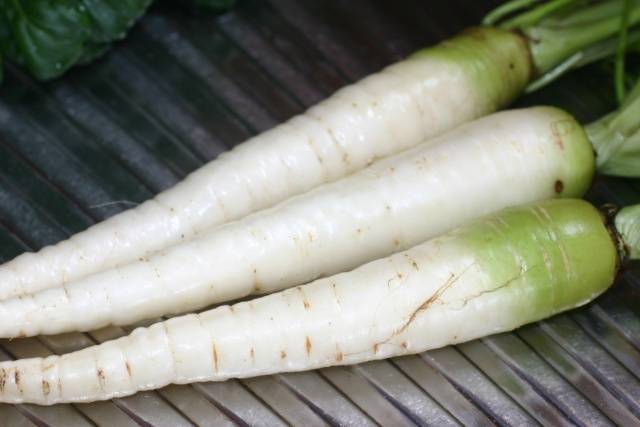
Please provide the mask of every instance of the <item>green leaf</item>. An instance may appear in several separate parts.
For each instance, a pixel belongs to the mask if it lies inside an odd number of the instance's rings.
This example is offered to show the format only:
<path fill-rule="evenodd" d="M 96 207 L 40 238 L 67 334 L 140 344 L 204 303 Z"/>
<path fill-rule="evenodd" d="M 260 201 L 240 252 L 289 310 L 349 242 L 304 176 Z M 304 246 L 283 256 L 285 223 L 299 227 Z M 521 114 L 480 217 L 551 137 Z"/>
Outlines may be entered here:
<path fill-rule="evenodd" d="M 213 10 L 217 12 L 223 11 L 231 8 L 235 4 L 235 0 L 193 0 L 196 5 L 201 7 L 205 7 Z"/>
<path fill-rule="evenodd" d="M 74 64 L 82 54 L 84 42 L 90 33 L 90 23 L 86 14 L 80 9 L 77 1 L 73 0 L 12 0 L 7 2 L 6 15 L 13 38 L 6 52 L 10 59 L 27 67 L 31 74 L 40 79 L 47 79 L 55 77 L 61 74 Z"/>
<path fill-rule="evenodd" d="M 153 0 L 0 0 L 0 48 L 6 57 L 18 64 L 25 66 L 34 77 L 45 80 L 59 76 L 75 64 L 86 63 L 105 52 L 112 41 L 124 37 L 126 31 L 145 11 Z"/>

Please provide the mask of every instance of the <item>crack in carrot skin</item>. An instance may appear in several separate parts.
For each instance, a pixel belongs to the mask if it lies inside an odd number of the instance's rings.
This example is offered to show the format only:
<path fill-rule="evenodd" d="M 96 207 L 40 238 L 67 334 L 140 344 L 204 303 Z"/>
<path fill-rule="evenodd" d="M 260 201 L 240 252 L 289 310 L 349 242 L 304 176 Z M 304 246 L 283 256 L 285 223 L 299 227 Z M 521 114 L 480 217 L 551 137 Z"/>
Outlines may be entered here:
<path fill-rule="evenodd" d="M 441 298 L 442 295 L 450 288 L 468 271 L 477 263 L 473 262 L 462 270 L 458 275 L 452 272 L 444 284 L 439 287 L 430 297 L 411 313 L 407 321 L 388 338 L 376 344 L 377 345 L 381 345 L 386 343 L 396 336 L 404 332 L 413 322 L 420 312 L 424 311 Z"/>
<path fill-rule="evenodd" d="M 457 300 L 447 301 L 446 305 L 451 306 L 458 301 L 462 301 L 462 306 L 454 308 L 451 309 L 459 310 L 465 307 L 470 301 L 480 297 L 484 295 L 496 292 L 501 290 L 511 285 L 521 278 L 529 271 L 540 266 L 534 266 L 527 269 L 521 267 L 519 273 L 515 276 L 507 280 L 502 284 L 496 287 L 489 289 L 487 289 L 473 295 Z"/>
<path fill-rule="evenodd" d="M 447 279 L 444 284 L 439 287 L 430 297 L 411 313 L 408 319 L 400 328 L 395 330 L 388 338 L 374 343 L 371 348 L 374 354 L 378 353 L 381 345 L 386 344 L 395 337 L 405 331 L 415 319 L 419 313 L 425 310 L 438 301 L 445 292 L 450 288 L 471 268 L 477 264 L 474 262 L 465 267 L 458 275 L 452 272 Z M 366 353 L 371 350 L 365 350 L 356 352 L 342 354 L 343 357 L 357 356 Z M 406 342 L 403 342 L 400 346 L 403 350 L 407 350 L 408 346 Z"/>

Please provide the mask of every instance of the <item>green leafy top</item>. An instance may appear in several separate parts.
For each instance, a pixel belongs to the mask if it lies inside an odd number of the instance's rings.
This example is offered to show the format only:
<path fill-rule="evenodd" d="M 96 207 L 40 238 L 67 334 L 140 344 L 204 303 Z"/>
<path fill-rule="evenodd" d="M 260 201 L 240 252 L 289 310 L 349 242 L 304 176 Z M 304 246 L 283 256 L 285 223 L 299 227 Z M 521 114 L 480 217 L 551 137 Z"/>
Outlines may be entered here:
<path fill-rule="evenodd" d="M 629 93 L 622 104 L 617 110 L 584 127 L 596 153 L 596 163 L 598 171 L 607 175 L 629 177 L 640 177 L 640 80 Z"/>
<path fill-rule="evenodd" d="M 484 23 L 488 25 L 496 25 L 502 28 L 520 31 L 529 41 L 532 58 L 539 78 L 529 86 L 528 91 L 535 90 L 554 80 L 569 70 L 617 53 L 620 63 L 621 49 L 633 38 L 637 38 L 636 26 L 640 23 L 640 0 L 604 0 L 600 1 L 578 0 L 552 0 L 544 2 L 537 0 L 512 0 L 496 9 L 485 18 Z M 631 30 L 627 36 L 627 29 Z"/>
<path fill-rule="evenodd" d="M 128 28 L 143 14 L 152 0 L 0 0 L 0 48 L 5 57 L 16 63 L 25 67 L 34 77 L 44 80 L 59 76 L 74 64 L 87 62 L 103 52 L 112 41 L 124 37 Z"/>

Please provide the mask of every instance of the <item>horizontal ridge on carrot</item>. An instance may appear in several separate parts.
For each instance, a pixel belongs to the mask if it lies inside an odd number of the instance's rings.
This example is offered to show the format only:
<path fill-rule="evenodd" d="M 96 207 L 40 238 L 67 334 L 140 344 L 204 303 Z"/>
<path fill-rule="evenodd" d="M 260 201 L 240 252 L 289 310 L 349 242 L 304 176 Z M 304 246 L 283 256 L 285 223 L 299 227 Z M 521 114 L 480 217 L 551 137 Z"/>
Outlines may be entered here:
<path fill-rule="evenodd" d="M 234 220 L 326 183 L 354 173 L 376 159 L 397 153 L 465 122 L 489 113 L 504 106 L 525 89 L 532 78 L 549 73 L 569 57 L 615 34 L 619 24 L 616 12 L 622 2 L 609 0 L 595 6 L 563 8 L 561 18 L 572 17 L 576 23 L 559 27 L 544 24 L 556 18 L 553 10 L 547 16 L 538 14 L 533 21 L 525 11 L 519 23 L 508 22 L 507 29 L 484 27 L 472 29 L 437 46 L 420 51 L 406 59 L 339 91 L 327 100 L 283 124 L 250 140 L 190 175 L 184 181 L 153 199 L 40 252 L 22 255 L 0 267 L 0 299 L 22 295 L 61 285 L 148 256 L 159 250 L 194 237 L 212 227 Z M 640 19 L 640 2 L 634 0 L 629 22 L 634 26 Z M 557 41 L 571 37 L 572 44 L 566 46 Z"/>
<path fill-rule="evenodd" d="M 129 395 L 141 390 L 158 388 L 168 384 L 219 380 L 356 363 L 419 352 L 513 329 L 523 325 L 587 303 L 611 286 L 620 265 L 629 257 L 637 259 L 640 247 L 640 210 L 639 206 L 622 209 L 612 221 L 587 202 L 574 199 L 560 199 L 501 211 L 407 250 L 366 264 L 354 270 L 253 300 L 176 318 L 135 330 L 128 336 L 64 355 L 5 362 L 0 363 L 0 402 L 47 404 L 101 400 Z"/>

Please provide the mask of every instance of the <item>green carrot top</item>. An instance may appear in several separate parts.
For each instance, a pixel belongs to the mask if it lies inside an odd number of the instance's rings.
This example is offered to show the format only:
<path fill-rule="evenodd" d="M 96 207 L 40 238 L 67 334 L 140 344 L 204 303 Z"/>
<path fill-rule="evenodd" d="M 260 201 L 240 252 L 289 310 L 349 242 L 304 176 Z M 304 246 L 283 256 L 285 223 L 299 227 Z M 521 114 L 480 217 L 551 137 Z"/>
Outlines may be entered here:
<path fill-rule="evenodd" d="M 583 0 L 554 0 L 543 2 L 536 0 L 511 0 L 492 11 L 484 18 L 484 24 L 522 33 L 529 43 L 529 48 L 537 79 L 529 85 L 528 91 L 533 91 L 549 83 L 571 69 L 579 67 L 611 55 L 620 54 L 620 40 L 623 44 L 630 45 L 640 40 L 640 33 L 636 27 L 640 20 L 640 0 L 607 0 L 594 2 Z"/>
<path fill-rule="evenodd" d="M 640 80 L 628 95 L 622 104 L 617 110 L 586 126 L 585 130 L 596 152 L 596 165 L 599 172 L 607 175 L 627 177 L 640 177 Z"/>

